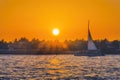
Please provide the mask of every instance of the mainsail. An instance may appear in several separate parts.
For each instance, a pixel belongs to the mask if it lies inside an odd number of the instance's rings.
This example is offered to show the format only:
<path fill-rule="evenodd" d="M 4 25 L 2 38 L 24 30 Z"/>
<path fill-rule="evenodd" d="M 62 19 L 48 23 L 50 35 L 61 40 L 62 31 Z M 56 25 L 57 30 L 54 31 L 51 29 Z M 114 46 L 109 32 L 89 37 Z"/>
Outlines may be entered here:
<path fill-rule="evenodd" d="M 97 48 L 94 43 L 92 39 L 92 38 L 89 27 L 89 20 L 88 23 L 88 50 L 97 50 Z"/>

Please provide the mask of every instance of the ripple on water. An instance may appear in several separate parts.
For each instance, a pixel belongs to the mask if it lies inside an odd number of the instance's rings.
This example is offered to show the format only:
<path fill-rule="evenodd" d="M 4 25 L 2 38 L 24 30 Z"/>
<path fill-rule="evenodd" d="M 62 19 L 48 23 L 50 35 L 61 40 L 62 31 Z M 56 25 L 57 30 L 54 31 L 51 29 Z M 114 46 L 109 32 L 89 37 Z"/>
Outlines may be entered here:
<path fill-rule="evenodd" d="M 1 55 L 0 58 L 0 64 L 3 64 L 1 65 L 0 66 L 0 80 L 17 80 L 22 79 L 24 80 L 29 79 L 27 80 L 33 79 L 33 80 L 37 79 L 50 80 L 54 79 L 63 80 L 67 80 L 71 79 L 76 80 L 82 79 L 87 80 L 107 80 L 105 79 L 114 80 L 120 80 L 120 65 L 119 60 L 120 62 L 120 56 L 118 55 L 105 56 L 97 57 L 85 57 L 69 55 L 57 55 L 59 56 L 51 55 L 46 55 L 48 56 L 42 55 L 43 56 L 39 55 Z"/>

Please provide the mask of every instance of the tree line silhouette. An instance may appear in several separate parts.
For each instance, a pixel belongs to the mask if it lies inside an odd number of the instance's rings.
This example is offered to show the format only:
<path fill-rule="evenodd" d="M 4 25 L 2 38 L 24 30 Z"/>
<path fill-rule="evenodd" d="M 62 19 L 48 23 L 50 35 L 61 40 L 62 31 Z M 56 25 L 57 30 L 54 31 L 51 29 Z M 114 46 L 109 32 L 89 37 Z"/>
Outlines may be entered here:
<path fill-rule="evenodd" d="M 70 54 L 70 51 L 83 51 L 87 50 L 87 41 L 83 39 L 79 40 L 80 39 L 72 40 L 66 40 L 62 42 L 61 42 L 57 40 L 53 41 L 49 41 L 41 40 L 41 41 L 37 39 L 33 39 L 30 41 L 26 38 L 24 37 L 17 40 L 16 38 L 13 42 L 7 42 L 4 40 L 0 40 L 0 54 Z M 104 39 L 102 40 L 94 40 L 95 44 L 96 45 L 98 49 L 100 49 L 102 53 L 109 54 L 120 54 L 120 41 L 118 40 L 108 41 L 110 40 Z"/>

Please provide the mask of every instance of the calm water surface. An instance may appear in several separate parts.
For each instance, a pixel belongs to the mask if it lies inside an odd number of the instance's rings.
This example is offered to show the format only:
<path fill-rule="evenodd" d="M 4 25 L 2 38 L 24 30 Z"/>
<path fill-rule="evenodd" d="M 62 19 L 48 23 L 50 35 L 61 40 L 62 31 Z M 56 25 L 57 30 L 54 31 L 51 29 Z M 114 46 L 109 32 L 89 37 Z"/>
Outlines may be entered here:
<path fill-rule="evenodd" d="M 26 80 L 120 80 L 120 55 L 112 55 L 97 57 L 85 57 L 69 55 L 46 55 L 48 56 L 44 55 L 0 55 L 0 80 L 21 80 L 19 79 Z"/>

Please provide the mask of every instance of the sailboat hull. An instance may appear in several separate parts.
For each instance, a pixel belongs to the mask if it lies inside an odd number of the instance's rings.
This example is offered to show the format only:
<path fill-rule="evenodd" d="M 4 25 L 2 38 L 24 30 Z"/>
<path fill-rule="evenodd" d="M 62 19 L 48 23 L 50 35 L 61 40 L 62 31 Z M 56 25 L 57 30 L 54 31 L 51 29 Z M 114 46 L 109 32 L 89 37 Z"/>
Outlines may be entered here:
<path fill-rule="evenodd" d="M 79 51 L 74 53 L 74 56 L 106 56 L 103 54 L 98 50 L 89 50 L 87 51 Z"/>

